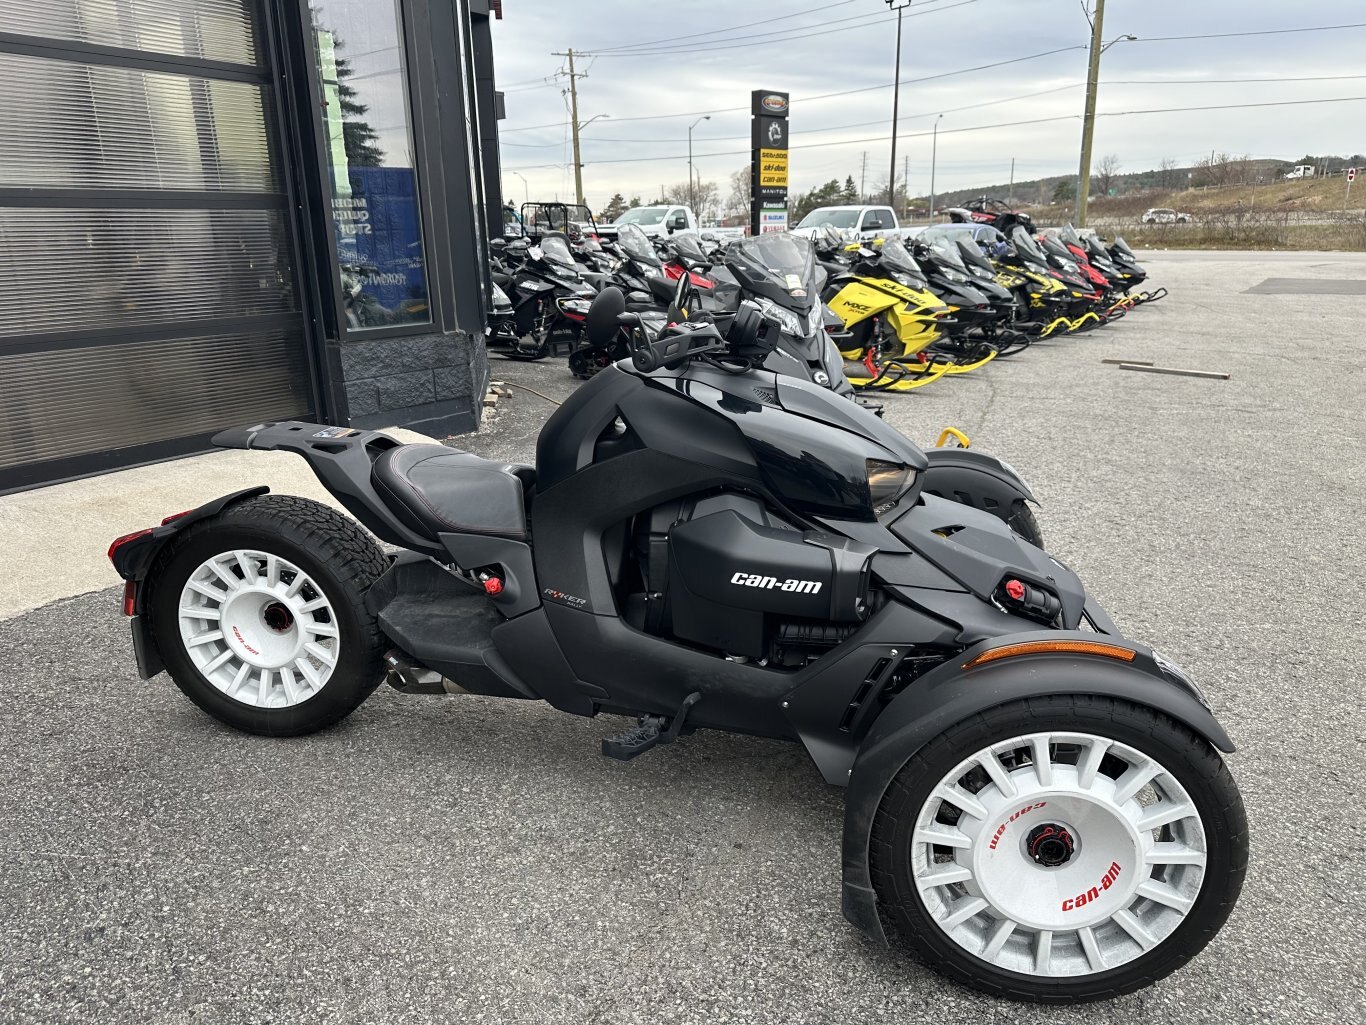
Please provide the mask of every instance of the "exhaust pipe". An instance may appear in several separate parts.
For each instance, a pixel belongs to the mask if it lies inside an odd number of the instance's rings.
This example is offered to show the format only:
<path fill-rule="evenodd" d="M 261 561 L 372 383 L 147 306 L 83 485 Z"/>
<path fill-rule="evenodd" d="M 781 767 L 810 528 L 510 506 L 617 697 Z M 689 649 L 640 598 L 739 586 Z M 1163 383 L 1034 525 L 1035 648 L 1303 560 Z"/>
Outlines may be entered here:
<path fill-rule="evenodd" d="M 397 691 L 407 694 L 466 694 L 470 692 L 454 681 L 432 670 L 413 661 L 399 649 L 391 649 L 384 657 L 387 683 Z"/>

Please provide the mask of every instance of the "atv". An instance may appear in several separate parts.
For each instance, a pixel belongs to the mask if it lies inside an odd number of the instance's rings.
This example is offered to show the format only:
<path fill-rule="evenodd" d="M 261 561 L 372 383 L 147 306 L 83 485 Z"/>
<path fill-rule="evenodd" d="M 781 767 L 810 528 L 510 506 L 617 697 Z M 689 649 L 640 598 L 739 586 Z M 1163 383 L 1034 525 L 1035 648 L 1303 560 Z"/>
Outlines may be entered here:
<path fill-rule="evenodd" d="M 260 423 L 219 433 L 218 446 L 298 453 L 351 515 L 259 487 L 233 493 L 112 543 L 141 677 L 164 671 L 197 706 L 233 728 L 274 737 L 316 732 L 351 714 L 384 679 L 403 693 L 471 693 L 545 702 L 575 716 L 629 715 L 628 728 L 601 743 L 603 755 L 624 761 L 707 728 L 800 743 L 826 782 L 846 789 L 842 911 L 856 927 L 972 987 L 1007 997 L 1055 1003 L 1095 1000 L 1143 988 L 1181 966 L 1209 942 L 1235 905 L 1248 859 L 1248 832 L 1240 797 L 1221 755 L 1234 747 L 1192 679 L 1153 649 L 1123 636 L 1072 571 L 1015 533 L 1000 516 L 932 493 L 933 461 L 878 417 L 813 382 L 758 369 L 775 339 L 752 302 L 721 333 L 715 325 L 681 320 L 652 337 L 632 331 L 632 355 L 585 382 L 544 425 L 534 467 L 488 460 L 437 444 L 404 444 L 379 432 L 299 422 Z M 615 287 L 594 299 L 585 328 L 603 344 L 634 316 Z"/>

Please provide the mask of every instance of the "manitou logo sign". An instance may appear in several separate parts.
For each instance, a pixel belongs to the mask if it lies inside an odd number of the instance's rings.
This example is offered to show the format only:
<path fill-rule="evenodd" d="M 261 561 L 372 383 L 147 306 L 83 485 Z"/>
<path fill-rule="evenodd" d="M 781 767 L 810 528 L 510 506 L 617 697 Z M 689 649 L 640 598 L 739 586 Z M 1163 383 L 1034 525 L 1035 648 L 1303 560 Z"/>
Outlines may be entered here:
<path fill-rule="evenodd" d="M 790 578 L 782 580 L 769 576 L 736 572 L 729 581 L 734 585 L 805 594 L 816 594 L 821 590 L 823 582 Z"/>

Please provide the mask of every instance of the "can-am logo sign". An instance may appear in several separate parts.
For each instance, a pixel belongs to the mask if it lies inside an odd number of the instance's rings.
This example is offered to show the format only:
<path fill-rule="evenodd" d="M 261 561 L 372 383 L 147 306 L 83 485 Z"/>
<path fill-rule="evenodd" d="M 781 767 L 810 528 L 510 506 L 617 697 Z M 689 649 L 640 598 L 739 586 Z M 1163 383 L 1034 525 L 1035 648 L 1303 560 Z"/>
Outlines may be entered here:
<path fill-rule="evenodd" d="M 761 98 L 761 106 L 766 111 L 775 114 L 781 114 L 786 112 L 788 107 L 788 101 L 785 97 L 775 94 L 771 94 Z"/>

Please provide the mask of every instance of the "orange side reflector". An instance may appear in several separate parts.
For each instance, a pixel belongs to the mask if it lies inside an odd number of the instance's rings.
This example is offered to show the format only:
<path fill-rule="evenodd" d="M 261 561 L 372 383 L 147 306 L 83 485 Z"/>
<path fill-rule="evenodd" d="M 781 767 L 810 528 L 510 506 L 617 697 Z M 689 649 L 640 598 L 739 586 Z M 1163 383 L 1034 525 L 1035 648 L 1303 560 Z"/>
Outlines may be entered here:
<path fill-rule="evenodd" d="M 1112 658 L 1131 663 L 1137 655 L 1133 650 L 1107 643 L 1077 640 L 1039 640 L 1006 645 L 986 650 L 963 665 L 963 669 L 970 669 L 992 662 L 1016 656 L 1035 654 L 1069 653 L 1094 655 Z"/>

